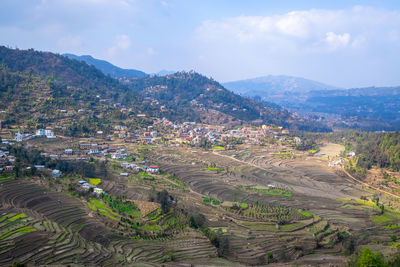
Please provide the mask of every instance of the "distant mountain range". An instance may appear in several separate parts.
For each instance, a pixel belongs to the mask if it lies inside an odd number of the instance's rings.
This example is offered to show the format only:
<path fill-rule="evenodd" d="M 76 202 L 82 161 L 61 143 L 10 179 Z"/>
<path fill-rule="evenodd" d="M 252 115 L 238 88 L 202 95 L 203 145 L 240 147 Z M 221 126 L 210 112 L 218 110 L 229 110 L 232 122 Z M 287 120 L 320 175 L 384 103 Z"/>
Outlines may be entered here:
<path fill-rule="evenodd" d="M 332 114 L 341 116 L 342 118 L 332 126 L 348 126 L 354 128 L 361 128 L 367 130 L 396 130 L 400 129 L 400 87 L 376 87 L 345 89 L 338 88 L 318 82 L 302 78 L 280 75 L 282 76 L 270 76 L 225 83 L 224 86 L 228 89 L 245 96 L 251 97 L 262 102 L 269 101 L 280 105 L 290 110 L 290 111 L 311 114 L 317 114 L 326 118 L 323 114 Z"/>
<path fill-rule="evenodd" d="M 133 69 L 124 69 L 116 66 L 112 64 L 107 61 L 94 58 L 93 57 L 89 55 L 85 55 L 79 56 L 72 54 L 63 54 L 63 56 L 65 56 L 71 59 L 73 59 L 86 62 L 87 64 L 92 65 L 103 72 L 103 73 L 107 75 L 108 73 L 111 77 L 116 78 L 142 78 L 147 76 L 149 75 L 144 72 L 139 70 Z"/>
<path fill-rule="evenodd" d="M 312 91 L 329 90 L 338 89 L 338 88 L 318 82 L 299 77 L 288 76 L 284 75 L 270 75 L 268 76 L 223 83 L 226 88 L 234 92 L 245 96 L 254 97 L 260 97 L 261 99 L 281 104 L 287 101 L 288 97 L 296 99 L 301 97 L 306 93 Z"/>

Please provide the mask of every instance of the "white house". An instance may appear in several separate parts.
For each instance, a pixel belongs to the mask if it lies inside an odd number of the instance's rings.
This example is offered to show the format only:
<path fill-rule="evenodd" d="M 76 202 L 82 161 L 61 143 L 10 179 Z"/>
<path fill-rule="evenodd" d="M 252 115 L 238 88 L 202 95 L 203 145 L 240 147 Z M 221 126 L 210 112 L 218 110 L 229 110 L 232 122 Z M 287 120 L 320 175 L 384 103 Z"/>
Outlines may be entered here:
<path fill-rule="evenodd" d="M 45 132 L 45 136 L 48 138 L 56 138 L 56 136 L 55 136 L 53 131 L 51 130 L 46 129 Z"/>
<path fill-rule="evenodd" d="M 53 170 L 51 174 L 53 177 L 60 178 L 61 176 L 61 171 L 56 169 L 54 170 Z"/>
<path fill-rule="evenodd" d="M 102 190 L 104 189 L 98 188 L 97 187 L 93 189 L 93 192 L 99 195 L 105 192 Z"/>
<path fill-rule="evenodd" d="M 156 165 L 150 165 L 152 166 L 148 166 L 146 169 L 147 172 L 155 173 L 159 172 L 159 167 Z"/>
<path fill-rule="evenodd" d="M 45 129 L 38 129 L 36 132 L 36 136 L 44 136 L 45 134 Z"/>

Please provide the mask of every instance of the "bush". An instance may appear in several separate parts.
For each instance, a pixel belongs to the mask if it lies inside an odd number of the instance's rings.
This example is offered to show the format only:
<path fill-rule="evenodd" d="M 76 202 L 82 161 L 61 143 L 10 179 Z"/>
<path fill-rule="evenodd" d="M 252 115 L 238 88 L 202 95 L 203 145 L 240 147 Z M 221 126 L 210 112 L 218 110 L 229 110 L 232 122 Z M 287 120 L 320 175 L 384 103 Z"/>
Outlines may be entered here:
<path fill-rule="evenodd" d="M 372 252 L 370 248 L 366 247 L 361 252 L 357 257 L 349 261 L 348 264 L 349 267 L 384 267 L 389 266 L 389 265 L 385 263 L 382 254 Z"/>

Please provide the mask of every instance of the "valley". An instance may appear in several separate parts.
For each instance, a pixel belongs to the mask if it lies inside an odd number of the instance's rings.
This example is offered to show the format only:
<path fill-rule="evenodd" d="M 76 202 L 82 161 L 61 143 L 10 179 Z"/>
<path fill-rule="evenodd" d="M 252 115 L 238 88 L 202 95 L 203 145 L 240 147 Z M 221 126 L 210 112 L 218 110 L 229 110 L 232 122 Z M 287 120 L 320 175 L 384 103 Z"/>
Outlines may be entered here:
<path fill-rule="evenodd" d="M 399 134 L 395 132 L 367 132 L 333 127 L 320 118 L 307 119 L 269 102 L 264 102 L 234 94 L 216 81 L 193 71 L 156 76 L 139 73 L 139 77 L 124 77 L 137 70 L 125 70 L 94 60 L 117 74 L 103 73 L 92 65 L 54 53 L 0 47 L 0 265 L 25 264 L 29 265 L 112 266 L 264 266 L 308 265 L 315 266 L 343 266 L 359 257 L 366 248 L 372 248 L 388 262 L 399 260 L 400 216 L 400 177 Z"/>
<path fill-rule="evenodd" d="M 342 264 L 345 260 L 343 253 L 348 253 L 352 243 L 358 246 L 374 243 L 389 256 L 395 253 L 390 236 L 398 235 L 398 227 L 393 227 L 400 216 L 398 212 L 398 198 L 378 192 L 382 203 L 391 203 L 383 215 L 373 201 L 377 193 L 353 180 L 340 168 L 327 167 L 330 159 L 338 158 L 345 146 L 330 144 L 321 145 L 320 156 L 296 150 L 288 144 L 247 143 L 226 149 L 220 146 L 204 149 L 170 140 L 164 143 L 158 136 L 156 143 L 126 142 L 130 139 L 113 138 L 109 140 L 95 138 L 83 139 L 59 136 L 55 139 L 39 138 L 26 141 L 26 146 L 39 149 L 48 155 L 60 155 L 65 148 L 74 146 L 74 153 L 79 154 L 96 167 L 94 175 L 101 182 L 95 185 L 103 190 L 105 195 L 133 203 L 134 210 L 130 213 L 119 211 L 108 204 L 105 198 L 82 191 L 78 182 L 82 180 L 93 183 L 91 179 L 81 175 L 64 173 L 60 178 L 52 177 L 46 169 L 39 174 L 20 177 L 2 176 L 0 187 L 1 214 L 0 262 L 4 264 L 15 262 L 34 262 L 40 264 L 65 264 L 70 263 L 112 265 L 116 264 L 159 263 L 177 265 L 187 263 L 229 265 L 233 263 L 257 265 L 296 261 L 297 264 Z M 87 157 L 79 147 L 88 142 L 110 148 L 123 149 L 126 160 L 100 154 Z M 157 199 L 157 193 L 167 189 L 169 210 L 164 213 Z M 149 164 L 157 165 L 159 171 L 155 173 L 147 172 L 144 166 Z M 137 165 L 141 170 L 126 169 L 126 163 Z M 29 244 L 35 240 L 35 246 L 21 246 L 17 244 Z"/>

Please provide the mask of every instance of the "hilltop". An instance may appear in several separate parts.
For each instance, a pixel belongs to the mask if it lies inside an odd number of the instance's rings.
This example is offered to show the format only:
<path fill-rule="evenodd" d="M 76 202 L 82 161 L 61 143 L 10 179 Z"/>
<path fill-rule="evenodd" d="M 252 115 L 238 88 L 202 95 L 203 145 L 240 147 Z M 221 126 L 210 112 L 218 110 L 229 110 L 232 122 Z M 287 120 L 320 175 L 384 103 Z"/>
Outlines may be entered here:
<path fill-rule="evenodd" d="M 313 124 L 303 121 L 284 109 L 275 104 L 268 102 L 261 103 L 249 98 L 238 95 L 228 90 L 216 81 L 211 78 L 206 77 L 198 73 L 192 71 L 190 72 L 179 72 L 161 77 L 157 76 L 148 77 L 141 79 L 131 79 L 126 82 L 126 85 L 131 88 L 146 100 L 161 106 L 161 111 L 169 117 L 175 120 L 190 120 L 198 122 L 236 125 L 244 123 L 269 123 L 279 125 L 293 129 L 309 130 L 313 131 L 326 131 L 330 129 L 320 124 Z"/>

